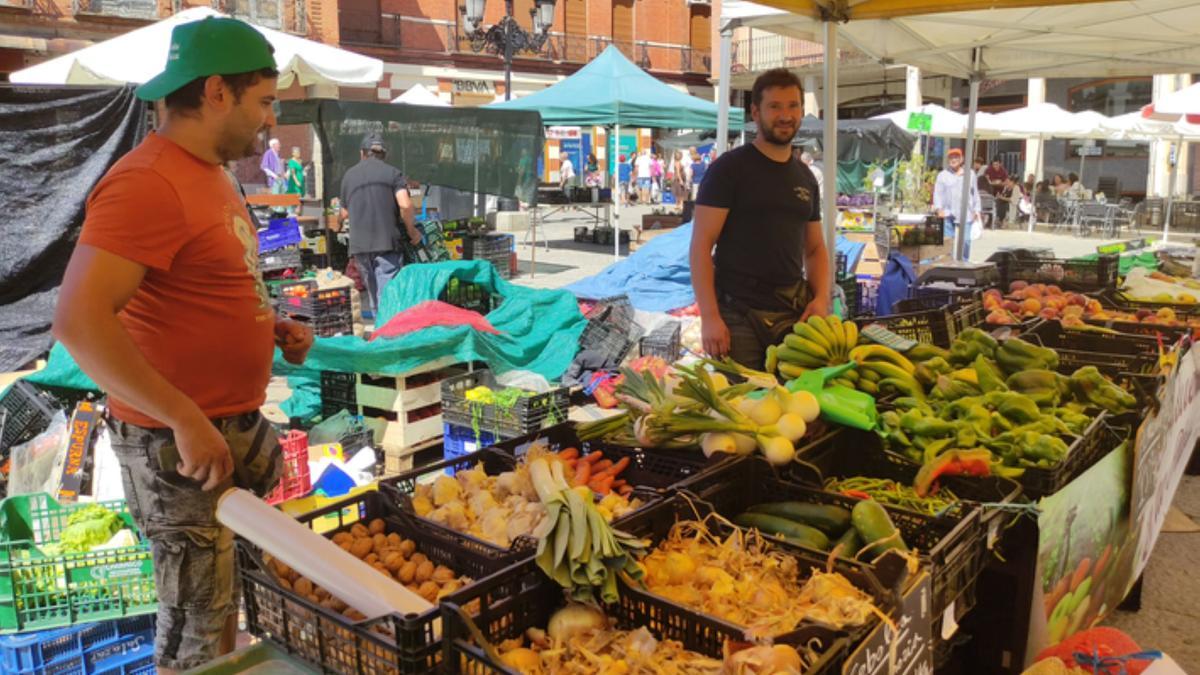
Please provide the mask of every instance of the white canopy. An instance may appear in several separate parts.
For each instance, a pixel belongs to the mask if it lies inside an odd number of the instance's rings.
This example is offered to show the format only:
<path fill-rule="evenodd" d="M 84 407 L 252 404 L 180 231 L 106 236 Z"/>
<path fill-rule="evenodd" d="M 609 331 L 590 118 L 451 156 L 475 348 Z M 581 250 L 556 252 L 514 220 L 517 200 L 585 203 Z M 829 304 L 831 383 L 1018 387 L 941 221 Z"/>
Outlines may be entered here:
<path fill-rule="evenodd" d="M 1113 133 L 1115 138 L 1139 141 L 1146 141 L 1159 139 L 1193 141 L 1200 141 L 1200 125 L 1192 124 L 1185 122 L 1171 122 L 1145 118 L 1141 112 L 1134 112 L 1106 119 L 1103 125 L 1105 129 Z"/>
<path fill-rule="evenodd" d="M 1175 92 L 1168 94 L 1158 101 L 1143 108 L 1142 115 L 1148 118 L 1159 120 L 1178 121 L 1186 117 L 1186 121 L 1195 124 L 1200 124 L 1200 82 Z"/>
<path fill-rule="evenodd" d="M 983 117 L 986 113 L 980 113 L 977 118 L 978 129 L 985 134 L 989 132 L 1006 137 L 1033 138 L 1109 138 L 1108 133 L 1101 126 L 1106 116 L 1091 111 L 1078 113 L 1071 113 L 1052 103 L 1039 103 Z"/>
<path fill-rule="evenodd" d="M 221 14 L 209 8 L 197 7 L 180 12 L 168 18 L 85 48 L 12 73 L 9 81 L 24 84 L 97 84 L 110 85 L 146 82 L 161 72 L 166 62 L 171 33 L 174 26 Z M 280 75 L 278 85 L 284 89 L 297 80 L 303 86 L 324 83 L 355 85 L 373 84 L 381 79 L 383 71 L 382 61 L 260 26 L 254 26 L 271 42 Z"/>
<path fill-rule="evenodd" d="M 759 5 L 738 0 L 729 11 L 722 9 L 723 20 L 738 18 L 744 25 L 812 41 L 823 42 L 823 16 L 829 16 L 829 4 L 844 8 L 845 17 L 830 17 L 838 23 L 839 38 L 858 51 L 878 59 L 915 66 L 928 71 L 964 78 L 981 71 L 990 79 L 1015 79 L 1029 77 L 1098 77 L 1194 71 L 1200 60 L 1200 3 L 1188 0 L 1111 0 L 1099 2 L 1048 0 L 1044 3 L 1018 2 L 913 2 L 901 0 L 830 3 L 819 0 L 765 0 Z M 989 5 L 998 8 L 961 11 L 964 7 Z M 981 49 L 981 66 L 974 66 L 974 52 Z"/>
<path fill-rule="evenodd" d="M 403 93 L 392 100 L 391 103 L 398 104 L 421 105 L 439 107 L 451 107 L 451 105 L 443 100 L 420 83 L 418 83 Z"/>
<path fill-rule="evenodd" d="M 932 116 L 930 136 L 949 138 L 965 138 L 967 134 L 967 115 L 953 111 L 936 104 L 926 104 L 915 110 L 903 110 L 876 116 L 872 119 L 885 119 L 891 121 L 901 128 L 907 129 L 910 114 L 915 113 L 926 114 Z M 978 113 L 977 122 L 982 128 L 986 120 L 990 125 L 990 119 L 995 116 L 988 113 Z M 992 137 L 999 138 L 999 133 L 991 136 L 982 135 L 983 129 L 977 127 L 976 138 Z"/>

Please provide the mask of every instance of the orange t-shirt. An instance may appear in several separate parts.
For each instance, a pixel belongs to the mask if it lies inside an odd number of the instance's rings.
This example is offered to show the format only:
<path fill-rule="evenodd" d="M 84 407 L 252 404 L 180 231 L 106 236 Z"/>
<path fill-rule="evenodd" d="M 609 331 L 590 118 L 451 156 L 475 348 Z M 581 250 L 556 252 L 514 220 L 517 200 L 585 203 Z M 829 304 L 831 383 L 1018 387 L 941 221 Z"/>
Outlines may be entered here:
<path fill-rule="evenodd" d="M 274 315 L 258 266 L 258 237 L 243 201 L 223 168 L 203 161 L 167 139 L 153 133 L 109 170 L 89 197 L 80 242 L 147 266 L 145 278 L 118 318 L 151 365 L 213 419 L 257 410 L 264 402 L 274 351 Z M 118 419 L 143 427 L 167 426 L 110 396 L 110 409 Z"/>

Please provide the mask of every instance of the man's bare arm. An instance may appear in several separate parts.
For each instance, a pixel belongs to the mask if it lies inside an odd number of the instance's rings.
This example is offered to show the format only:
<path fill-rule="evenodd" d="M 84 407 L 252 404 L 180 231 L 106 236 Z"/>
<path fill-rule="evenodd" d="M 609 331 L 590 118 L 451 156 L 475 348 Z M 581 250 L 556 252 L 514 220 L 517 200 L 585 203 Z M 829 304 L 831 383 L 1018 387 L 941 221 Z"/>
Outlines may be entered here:
<path fill-rule="evenodd" d="M 832 291 L 832 279 L 831 268 L 828 251 L 824 238 L 824 233 L 821 221 L 809 221 L 806 226 L 805 263 L 805 270 L 807 281 L 813 292 L 814 300 L 819 302 L 817 308 L 827 314 L 830 309 L 830 302 Z"/>
<path fill-rule="evenodd" d="M 146 415 L 175 429 L 184 463 L 182 473 L 205 483 L 205 489 L 211 489 L 233 470 L 227 445 L 196 403 L 168 381 L 148 362 L 116 316 L 135 293 L 147 271 L 143 265 L 91 246 L 79 245 L 71 257 L 60 291 L 53 327 L 53 335 L 63 343 L 81 368 L 104 390 Z M 200 458 L 201 449 L 213 456 Z M 169 471 L 177 467 L 162 467 Z"/>

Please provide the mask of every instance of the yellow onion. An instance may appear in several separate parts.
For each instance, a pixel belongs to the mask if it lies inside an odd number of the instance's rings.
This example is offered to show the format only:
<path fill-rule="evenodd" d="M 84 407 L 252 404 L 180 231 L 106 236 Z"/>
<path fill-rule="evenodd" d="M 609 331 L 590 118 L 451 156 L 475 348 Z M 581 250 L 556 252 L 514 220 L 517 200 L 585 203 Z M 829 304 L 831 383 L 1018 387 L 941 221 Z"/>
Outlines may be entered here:
<path fill-rule="evenodd" d="M 797 414 L 793 413 L 786 413 L 779 418 L 775 426 L 778 434 L 792 442 L 793 444 L 801 439 L 805 434 L 807 427 L 804 418 Z"/>
<path fill-rule="evenodd" d="M 713 432 L 714 433 L 706 433 L 701 436 L 700 444 L 705 457 L 710 457 L 715 453 L 725 453 L 732 454 L 737 452 L 737 443 L 733 434 Z"/>
<path fill-rule="evenodd" d="M 764 456 L 771 465 L 782 465 L 791 462 L 795 457 L 795 451 L 794 444 L 785 437 L 777 435 L 759 435 L 757 438 L 758 444 Z"/>
<path fill-rule="evenodd" d="M 775 424 L 783 413 L 783 409 L 776 398 L 772 396 L 766 396 L 756 401 L 754 406 L 747 415 L 756 424 L 760 426 L 765 426 Z"/>
<path fill-rule="evenodd" d="M 736 453 L 740 455 L 747 455 L 753 453 L 757 447 L 757 443 L 754 437 L 746 434 L 736 433 L 732 435 L 735 441 Z"/>
<path fill-rule="evenodd" d="M 806 391 L 798 391 L 791 394 L 785 406 L 785 412 L 800 415 L 806 423 L 810 423 L 817 419 L 820 413 L 819 403 L 814 395 Z"/>

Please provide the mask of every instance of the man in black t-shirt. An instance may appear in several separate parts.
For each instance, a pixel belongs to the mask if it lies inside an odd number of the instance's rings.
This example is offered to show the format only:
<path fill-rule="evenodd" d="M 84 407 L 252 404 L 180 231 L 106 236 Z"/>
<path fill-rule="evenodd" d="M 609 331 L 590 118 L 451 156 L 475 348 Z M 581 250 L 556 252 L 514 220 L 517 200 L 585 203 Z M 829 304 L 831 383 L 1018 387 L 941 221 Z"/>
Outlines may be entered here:
<path fill-rule="evenodd" d="M 797 76 L 782 68 L 766 72 L 754 82 L 751 112 L 759 130 L 753 143 L 725 153 L 709 166 L 698 193 L 690 253 L 692 281 L 702 320 L 702 338 L 705 351 L 716 358 L 727 355 L 749 368 L 763 368 L 766 347 L 779 343 L 795 321 L 813 315 L 824 316 L 830 312 L 832 287 L 829 258 L 821 226 L 820 191 L 812 170 L 792 156 L 791 142 L 803 118 L 802 88 Z"/>
<path fill-rule="evenodd" d="M 378 308 L 379 294 L 402 266 L 403 259 L 396 241 L 405 233 L 414 245 L 419 244 L 422 237 L 415 223 L 415 211 L 408 192 L 406 179 L 399 170 L 385 162 L 386 148 L 379 134 L 368 134 L 361 145 L 361 161 L 346 172 L 342 182 L 339 224 L 350 218 L 351 222 L 349 253 L 353 256 L 367 291 L 363 307 L 364 318 L 373 318 Z M 401 232 L 401 222 L 406 232 Z"/>

